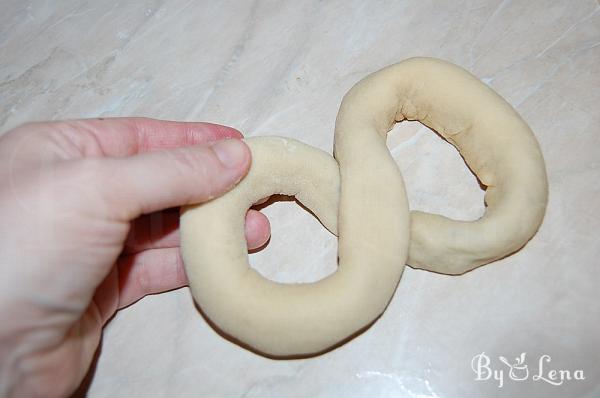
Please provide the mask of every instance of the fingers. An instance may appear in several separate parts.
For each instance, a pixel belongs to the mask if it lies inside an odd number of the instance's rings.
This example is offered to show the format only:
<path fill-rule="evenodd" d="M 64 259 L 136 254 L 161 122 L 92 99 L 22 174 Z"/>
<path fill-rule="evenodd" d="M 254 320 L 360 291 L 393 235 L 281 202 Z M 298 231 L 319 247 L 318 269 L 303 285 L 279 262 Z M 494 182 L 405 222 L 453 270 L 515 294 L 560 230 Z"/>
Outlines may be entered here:
<path fill-rule="evenodd" d="M 245 236 L 247 241 L 248 249 L 251 250 L 256 249 L 264 245 L 269 240 L 270 234 L 270 223 L 267 217 L 262 212 L 251 209 L 246 213 L 245 226 Z"/>
<path fill-rule="evenodd" d="M 103 156 L 128 156 L 149 151 L 202 144 L 228 138 L 243 138 L 242 134 L 234 128 L 210 123 L 198 122 L 183 122 L 167 121 L 145 118 L 108 118 L 106 119 L 90 119 L 56 122 L 59 129 L 71 139 L 84 153 L 95 154 L 98 146 Z"/>
<path fill-rule="evenodd" d="M 159 293 L 185 286 L 188 282 L 183 266 L 183 262 L 179 250 L 179 240 L 177 232 L 171 232 L 168 238 L 160 239 L 148 243 L 142 251 L 122 255 L 117 262 L 117 267 L 119 286 L 119 298 L 117 307 L 122 308 L 131 304 L 147 295 Z M 264 245 L 270 236 L 270 228 L 268 219 L 261 213 L 255 210 L 249 210 L 246 216 L 246 236 L 250 250 Z M 179 220 L 174 216 L 179 213 L 168 211 L 163 219 Z M 173 245 L 173 247 L 159 247 L 163 245 Z M 139 221 L 143 226 L 148 221 Z M 167 223 L 174 223 L 174 221 L 167 221 Z M 144 246 L 137 246 L 138 250 Z M 132 247 L 126 250 L 132 251 Z"/>
<path fill-rule="evenodd" d="M 182 260 L 178 248 L 153 249 L 122 257 L 118 260 L 119 300 L 118 307 L 119 309 L 129 305 L 147 295 L 159 293 L 178 288 L 187 285 L 187 278 L 184 271 Z"/>
<path fill-rule="evenodd" d="M 63 160 L 90 157 L 122 157 L 156 150 L 210 143 L 221 139 L 232 138 L 240 139 L 244 136 L 234 128 L 209 123 L 195 122 L 177 122 L 143 118 L 110 118 L 108 119 L 93 119 L 27 123 L 1 136 L 0 145 L 0 169 L 15 171 L 22 168 L 45 168 L 48 164 Z"/>
<path fill-rule="evenodd" d="M 120 257 L 117 263 L 117 267 L 119 286 L 119 293 L 118 308 L 122 308 L 133 303 L 146 295 L 160 293 L 187 285 L 188 281 L 183 266 L 183 262 L 179 250 L 178 241 L 177 246 L 171 247 L 147 249 L 133 254 L 126 254 Z M 262 246 L 268 239 L 270 233 L 268 219 L 260 212 L 250 209 L 246 217 L 246 235 L 250 249 Z M 167 240 L 162 240 L 159 244 L 166 244 Z"/>
<path fill-rule="evenodd" d="M 100 185 L 96 188 L 103 199 L 108 217 L 125 221 L 133 220 L 140 215 L 172 207 L 203 202 L 221 195 L 233 187 L 247 172 L 251 162 L 249 149 L 243 141 L 235 139 L 220 140 L 209 146 L 183 147 L 120 158 L 101 159 L 100 167 Z"/>
<path fill-rule="evenodd" d="M 131 254 L 150 249 L 168 248 L 179 247 L 180 240 L 179 235 L 179 221 L 180 213 L 178 208 L 155 212 L 141 216 L 131 222 L 131 227 L 127 238 L 125 242 L 124 251 L 125 254 Z"/>
<path fill-rule="evenodd" d="M 180 242 L 179 233 L 179 209 L 169 209 L 164 211 L 142 216 L 133 221 L 130 232 L 126 241 L 124 252 L 126 254 L 131 254 L 151 249 L 170 248 L 179 247 Z M 270 235 L 270 224 L 267 218 L 261 213 L 255 210 L 249 210 L 246 215 L 245 226 L 245 231 L 248 247 L 250 250 L 258 248 L 266 243 Z"/>

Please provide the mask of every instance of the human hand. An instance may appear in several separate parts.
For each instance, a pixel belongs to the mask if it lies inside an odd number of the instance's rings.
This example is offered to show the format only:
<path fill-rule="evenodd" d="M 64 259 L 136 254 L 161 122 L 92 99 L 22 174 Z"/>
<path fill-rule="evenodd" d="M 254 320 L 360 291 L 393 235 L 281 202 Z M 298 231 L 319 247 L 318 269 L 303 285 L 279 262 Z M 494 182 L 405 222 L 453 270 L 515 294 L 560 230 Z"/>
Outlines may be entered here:
<path fill-rule="evenodd" d="M 0 217 L 2 221 L 0 251 L 0 396 L 63 396 L 72 393 L 86 374 L 100 340 L 102 327 L 117 310 L 147 295 L 177 288 L 188 284 L 179 252 L 178 222 L 180 213 L 173 207 L 205 201 L 225 193 L 245 175 L 251 162 L 249 149 L 239 139 L 242 135 L 234 129 L 206 123 L 184 123 L 135 118 L 121 118 L 26 124 L 0 137 Z M 251 209 L 246 216 L 246 237 L 250 249 L 265 243 L 269 235 L 269 221 L 260 213 Z"/>

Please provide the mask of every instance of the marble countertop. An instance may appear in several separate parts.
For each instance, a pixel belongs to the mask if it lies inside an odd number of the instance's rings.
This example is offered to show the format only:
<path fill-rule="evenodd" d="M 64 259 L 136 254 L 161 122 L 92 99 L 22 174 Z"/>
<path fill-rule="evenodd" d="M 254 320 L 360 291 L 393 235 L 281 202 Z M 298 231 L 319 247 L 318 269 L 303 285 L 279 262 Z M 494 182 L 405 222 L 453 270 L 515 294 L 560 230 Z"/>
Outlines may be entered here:
<path fill-rule="evenodd" d="M 312 359 L 276 361 L 250 353 L 218 335 L 197 312 L 187 288 L 146 298 L 120 312 L 106 327 L 99 357 L 84 389 L 90 397 L 136 396 L 285 397 L 492 397 L 600 397 L 600 275 L 598 271 L 600 208 L 600 3 L 592 0 L 358 1 L 129 1 L 36 1 L 4 0 L 0 12 L 0 131 L 5 131 L 25 121 L 34 120 L 135 115 L 177 120 L 200 120 L 235 126 L 247 135 L 286 135 L 331 152 L 335 118 L 342 96 L 357 80 L 382 67 L 416 55 L 444 58 L 465 67 L 505 97 L 522 115 L 538 137 L 546 160 L 550 186 L 549 208 L 541 230 L 521 252 L 457 278 L 407 268 L 388 310 L 368 331 L 334 351 Z M 416 122 L 399 123 L 387 142 L 405 177 L 411 207 L 462 219 L 476 219 L 483 211 L 483 193 L 455 149 Z M 281 201 L 264 208 L 272 223 L 272 240 L 266 249 L 250 256 L 253 267 L 277 281 L 314 281 L 335 270 L 337 241 L 312 217 L 292 201 Z M 560 387 L 535 377 L 545 354 L 552 359 L 543 363 L 543 376 L 552 369 L 582 370 L 586 380 L 566 380 Z M 477 381 L 472 368 L 473 357 L 484 352 L 490 358 L 490 367 L 504 372 L 503 386 L 495 379 Z M 499 356 L 511 362 L 525 351 L 530 374 L 526 381 L 513 380 Z"/>

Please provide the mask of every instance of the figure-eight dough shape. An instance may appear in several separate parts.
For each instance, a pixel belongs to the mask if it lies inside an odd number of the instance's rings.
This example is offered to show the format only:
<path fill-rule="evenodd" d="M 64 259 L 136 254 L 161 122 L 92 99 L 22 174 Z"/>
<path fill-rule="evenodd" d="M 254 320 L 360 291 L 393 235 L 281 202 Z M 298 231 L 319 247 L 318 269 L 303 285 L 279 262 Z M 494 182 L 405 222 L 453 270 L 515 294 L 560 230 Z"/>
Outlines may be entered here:
<path fill-rule="evenodd" d="M 317 354 L 347 339 L 374 321 L 384 310 L 393 294 L 407 260 L 411 266 L 448 274 L 459 274 L 512 253 L 524 245 L 538 229 L 545 211 L 548 190 L 544 163 L 537 141 L 528 126 L 507 102 L 479 80 L 458 66 L 432 58 L 412 58 L 369 75 L 354 86 L 343 99 L 336 122 L 334 152 L 336 161 L 327 153 L 294 140 L 277 137 L 260 137 L 247 139 L 253 159 L 248 175 L 232 190 L 220 198 L 183 209 L 181 219 L 181 249 L 193 296 L 206 315 L 222 331 L 255 350 L 270 356 L 289 356 Z M 281 284 L 266 279 L 249 266 L 244 231 L 245 212 L 259 199 L 277 193 L 295 196 L 316 215 L 326 228 L 339 236 L 338 248 L 339 266 L 335 273 L 315 283 L 301 284 Z M 457 221 L 438 215 L 412 211 L 410 218 L 402 177 L 386 146 L 386 136 L 395 123 L 403 120 L 417 120 L 436 131 L 457 148 L 470 168 L 487 188 L 485 196 L 487 207 L 484 217 L 472 222 Z"/>

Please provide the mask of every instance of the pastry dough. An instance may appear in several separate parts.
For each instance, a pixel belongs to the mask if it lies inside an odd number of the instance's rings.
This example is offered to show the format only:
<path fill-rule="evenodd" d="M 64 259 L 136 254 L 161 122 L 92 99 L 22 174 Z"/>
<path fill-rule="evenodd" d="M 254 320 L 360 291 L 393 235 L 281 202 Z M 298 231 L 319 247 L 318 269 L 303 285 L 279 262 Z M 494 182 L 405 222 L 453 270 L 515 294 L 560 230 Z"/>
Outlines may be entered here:
<path fill-rule="evenodd" d="M 375 133 L 384 136 L 396 122 L 404 120 L 417 120 L 434 130 L 456 147 L 478 179 L 486 187 L 485 202 L 487 206 L 484 216 L 473 222 L 455 221 L 440 215 L 415 211 L 411 212 L 411 234 L 408 264 L 414 267 L 447 274 L 460 274 L 513 253 L 525 244 L 535 233 L 541 224 L 547 203 L 548 187 L 545 166 L 539 146 L 532 131 L 516 111 L 494 91 L 462 68 L 441 60 L 430 58 L 413 58 L 385 68 L 368 76 L 353 87 L 345 97 L 337 117 L 335 141 L 336 148 L 344 148 L 335 152 L 338 162 L 342 156 L 357 157 L 361 143 L 355 136 Z M 359 162 L 360 166 L 369 169 L 368 162 Z M 350 151 L 345 148 L 355 145 Z"/>
<path fill-rule="evenodd" d="M 244 231 L 245 212 L 257 200 L 275 194 L 293 195 L 314 213 L 331 232 L 336 233 L 339 184 L 338 165 L 330 155 L 318 149 L 294 140 L 275 137 L 259 137 L 246 140 L 252 152 L 252 164 L 248 174 L 235 188 L 220 198 L 185 210 L 181 219 L 181 248 L 191 289 L 195 299 L 209 319 L 227 334 L 265 354 L 279 356 L 315 354 L 342 341 L 370 323 L 381 314 L 392 296 L 403 269 L 407 254 L 409 219 L 405 194 L 400 174 L 385 147 L 385 140 L 373 134 L 388 157 L 381 159 L 381 153 L 366 152 L 378 160 L 373 167 L 380 173 L 387 173 L 392 182 L 379 187 L 380 180 L 369 178 L 371 185 L 364 189 L 363 176 L 355 175 L 352 204 L 357 211 L 339 219 L 340 228 L 346 223 L 347 235 L 339 238 L 339 266 L 335 273 L 315 283 L 299 284 L 283 284 L 270 281 L 249 266 Z M 355 217 L 361 221 L 351 221 Z"/>
<path fill-rule="evenodd" d="M 225 333 L 261 353 L 274 356 L 309 355 L 318 353 L 340 343 L 370 324 L 382 313 L 393 294 L 407 260 L 413 266 L 443 273 L 458 274 L 507 255 L 521 247 L 535 232 L 542 221 L 547 199 L 547 183 L 543 159 L 533 133 L 512 107 L 493 91 L 463 69 L 443 61 L 427 58 L 413 58 L 378 71 L 356 84 L 344 98 L 336 122 L 334 159 L 327 153 L 294 140 L 277 137 L 260 137 L 247 139 L 253 159 L 248 175 L 232 190 L 218 199 L 183 209 L 181 220 L 181 250 L 194 298 L 211 321 Z M 339 267 L 335 273 L 318 282 L 305 284 L 282 284 L 269 281 L 249 266 L 244 231 L 245 212 L 257 200 L 276 193 L 294 195 L 317 216 L 330 231 L 339 236 Z M 409 213 L 402 177 L 386 146 L 386 135 L 395 123 L 406 119 L 419 121 L 435 130 L 457 147 L 469 166 L 487 188 L 485 199 L 488 207 L 483 218 L 472 222 L 455 221 L 442 216 L 420 212 Z"/>

